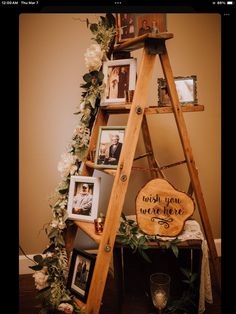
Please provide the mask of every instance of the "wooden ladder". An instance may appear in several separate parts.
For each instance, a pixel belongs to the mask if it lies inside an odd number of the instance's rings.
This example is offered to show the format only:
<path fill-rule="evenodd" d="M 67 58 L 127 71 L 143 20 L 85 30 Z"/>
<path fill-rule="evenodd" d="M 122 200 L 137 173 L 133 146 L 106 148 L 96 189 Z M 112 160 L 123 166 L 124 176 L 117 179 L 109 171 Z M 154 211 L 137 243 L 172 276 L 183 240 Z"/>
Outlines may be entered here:
<path fill-rule="evenodd" d="M 99 127 L 107 125 L 109 114 L 114 113 L 129 113 L 122 149 L 117 169 L 97 169 L 114 176 L 114 181 L 106 214 L 106 219 L 104 229 L 102 236 L 94 234 L 94 224 L 77 221 L 74 223 L 84 231 L 95 241 L 99 244 L 98 252 L 87 301 L 85 314 L 95 314 L 99 312 L 114 246 L 116 236 L 120 223 L 120 218 L 127 190 L 136 148 L 141 129 L 145 140 L 145 145 L 151 177 L 164 177 L 163 173 L 154 157 L 146 115 L 160 113 L 173 112 L 181 141 L 190 177 L 191 184 L 197 203 L 205 235 L 208 245 L 213 268 L 213 274 L 220 290 L 219 262 L 215 245 L 213 238 L 201 187 L 183 115 L 184 111 L 200 111 L 205 108 L 201 105 L 181 107 L 179 101 L 172 71 L 165 43 L 166 40 L 173 37 L 173 33 L 161 33 L 156 35 L 148 34 L 129 40 L 115 47 L 115 52 L 124 51 L 129 52 L 133 50 L 143 48 L 142 57 L 132 104 L 114 104 L 99 108 L 95 123 L 92 132 L 88 153 L 88 158 L 83 167 L 81 175 L 88 176 L 92 176 L 95 168 L 94 163 L 89 159 L 90 154 L 96 146 L 99 132 Z M 147 105 L 149 84 L 157 55 L 159 55 L 160 60 L 169 91 L 172 107 L 149 107 Z M 75 232 L 68 238 L 67 245 L 67 249 L 72 249 Z"/>

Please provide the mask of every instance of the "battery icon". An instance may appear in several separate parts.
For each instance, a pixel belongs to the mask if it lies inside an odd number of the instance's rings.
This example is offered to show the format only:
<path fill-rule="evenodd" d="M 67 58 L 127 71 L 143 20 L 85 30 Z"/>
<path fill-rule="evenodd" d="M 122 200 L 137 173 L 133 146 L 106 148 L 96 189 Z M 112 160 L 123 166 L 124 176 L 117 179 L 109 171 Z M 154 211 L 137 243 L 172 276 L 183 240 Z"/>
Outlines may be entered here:
<path fill-rule="evenodd" d="M 233 1 L 227 1 L 228 6 L 229 5 L 233 5 Z"/>

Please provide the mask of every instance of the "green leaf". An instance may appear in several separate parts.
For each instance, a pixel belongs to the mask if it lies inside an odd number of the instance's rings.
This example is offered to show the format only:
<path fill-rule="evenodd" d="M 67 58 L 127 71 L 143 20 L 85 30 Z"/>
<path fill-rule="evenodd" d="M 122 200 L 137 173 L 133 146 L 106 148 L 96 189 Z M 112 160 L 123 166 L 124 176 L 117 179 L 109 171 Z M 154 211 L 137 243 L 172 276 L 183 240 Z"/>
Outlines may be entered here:
<path fill-rule="evenodd" d="M 141 249 L 139 248 L 138 250 L 140 254 L 148 263 L 152 263 L 152 262 L 149 257 L 146 253 L 147 252 L 145 252 Z"/>
<path fill-rule="evenodd" d="M 190 278 L 191 271 L 187 269 L 185 269 L 181 267 L 180 268 L 181 272 L 188 278 Z"/>
<path fill-rule="evenodd" d="M 107 25 L 106 20 L 107 19 L 103 16 L 100 16 L 101 21 L 102 25 L 106 26 Z"/>
<path fill-rule="evenodd" d="M 32 266 L 29 266 L 29 268 L 33 269 L 35 271 L 41 270 L 43 267 L 42 265 L 36 265 Z"/>
<path fill-rule="evenodd" d="M 36 263 L 42 263 L 43 259 L 42 255 L 35 255 L 33 258 Z"/>
<path fill-rule="evenodd" d="M 177 259 L 179 251 L 179 250 L 177 246 L 178 245 L 173 244 L 175 245 L 171 244 L 171 248 L 173 252 Z"/>
<path fill-rule="evenodd" d="M 90 25 L 90 29 L 92 33 L 99 31 L 98 30 L 98 25 L 94 23 L 93 23 Z"/>
<path fill-rule="evenodd" d="M 97 75 L 99 82 L 103 81 L 104 77 L 104 75 L 102 71 L 99 71 Z"/>
<path fill-rule="evenodd" d="M 90 73 L 86 73 L 83 77 L 84 81 L 88 82 L 87 83 L 91 82 L 92 78 L 92 75 Z"/>
<path fill-rule="evenodd" d="M 63 189 L 59 189 L 58 191 L 60 194 L 64 194 L 68 192 L 69 189 L 67 188 Z"/>
<path fill-rule="evenodd" d="M 112 15 L 114 14 L 108 13 L 107 12 L 106 17 L 108 22 L 108 26 L 111 27 L 116 25 L 116 20 L 114 16 Z"/>
<path fill-rule="evenodd" d="M 48 234 L 49 239 L 50 239 L 57 236 L 58 232 L 59 231 L 55 228 L 52 228 Z"/>

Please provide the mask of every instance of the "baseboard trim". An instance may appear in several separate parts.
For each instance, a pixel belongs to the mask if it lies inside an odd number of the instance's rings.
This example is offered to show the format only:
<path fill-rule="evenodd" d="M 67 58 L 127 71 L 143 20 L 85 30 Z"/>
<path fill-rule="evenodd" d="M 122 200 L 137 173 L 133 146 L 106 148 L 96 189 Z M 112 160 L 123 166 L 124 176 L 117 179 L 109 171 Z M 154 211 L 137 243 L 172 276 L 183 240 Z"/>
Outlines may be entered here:
<path fill-rule="evenodd" d="M 29 266 L 33 266 L 34 264 L 32 260 L 31 262 L 28 258 L 33 259 L 33 256 L 37 254 L 32 254 L 34 255 L 27 255 L 28 257 L 27 259 L 24 255 L 19 255 L 19 275 L 28 274 L 33 274 L 34 272 L 35 271 L 31 269 L 30 267 L 29 269 Z"/>
<path fill-rule="evenodd" d="M 32 274 L 35 272 L 28 266 L 32 266 L 34 265 L 33 261 L 31 261 L 23 255 L 19 255 L 19 273 L 20 275 L 25 274 Z M 221 239 L 214 239 L 215 244 L 218 256 L 221 256 Z M 33 259 L 33 256 L 38 254 L 34 254 L 33 255 L 29 255 L 27 256 L 31 259 Z M 98 252 L 95 250 L 94 250 L 94 251 Z"/>

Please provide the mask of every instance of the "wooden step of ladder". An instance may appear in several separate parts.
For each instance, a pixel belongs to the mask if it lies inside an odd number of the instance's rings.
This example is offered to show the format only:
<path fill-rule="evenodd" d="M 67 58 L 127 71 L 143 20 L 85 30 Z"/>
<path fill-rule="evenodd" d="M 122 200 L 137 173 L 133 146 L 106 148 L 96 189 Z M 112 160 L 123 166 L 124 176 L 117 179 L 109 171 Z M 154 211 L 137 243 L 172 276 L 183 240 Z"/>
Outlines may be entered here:
<path fill-rule="evenodd" d="M 183 115 L 183 111 L 194 111 L 203 110 L 203 106 L 191 106 L 191 109 L 180 106 L 171 68 L 165 44 L 165 40 L 172 38 L 174 34 L 168 33 L 161 33 L 157 35 L 146 34 L 137 38 L 128 41 L 116 47 L 116 50 L 120 50 L 131 51 L 135 49 L 143 48 L 143 52 L 139 72 L 132 104 L 106 106 L 100 107 L 96 119 L 92 132 L 89 148 L 88 159 L 84 164 L 81 175 L 88 176 L 92 176 L 95 168 L 93 162 L 89 157 L 91 152 L 95 149 L 98 137 L 100 126 L 107 125 L 109 114 L 116 113 L 127 113 L 129 115 L 122 149 L 117 169 L 97 169 L 114 176 L 114 181 L 106 214 L 106 219 L 102 236 L 91 236 L 99 245 L 95 266 L 87 300 L 85 314 L 95 314 L 99 313 L 104 290 L 113 251 L 116 236 L 120 223 L 120 218 L 127 190 L 138 140 L 141 129 L 145 139 L 146 152 L 151 152 L 147 156 L 152 178 L 164 176 L 154 156 L 150 136 L 146 119 L 146 114 L 165 113 L 173 112 L 175 117 L 192 185 L 209 249 L 210 254 L 213 264 L 214 275 L 220 288 L 219 267 L 219 262 L 208 218 L 205 204 L 191 148 Z M 163 71 L 169 91 L 172 107 L 160 108 L 155 107 L 151 108 L 148 105 L 148 94 L 149 84 L 152 74 L 157 54 L 159 55 Z M 76 222 L 77 226 L 79 227 L 90 235 L 92 234 L 93 224 L 84 224 L 80 222 Z"/>

